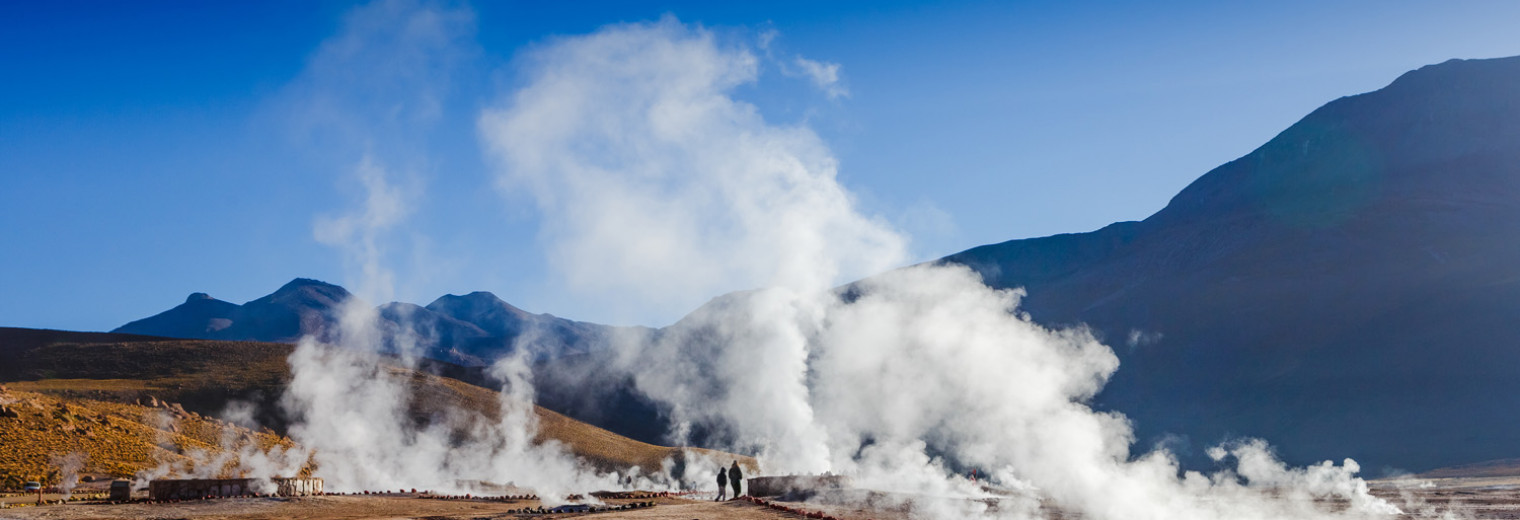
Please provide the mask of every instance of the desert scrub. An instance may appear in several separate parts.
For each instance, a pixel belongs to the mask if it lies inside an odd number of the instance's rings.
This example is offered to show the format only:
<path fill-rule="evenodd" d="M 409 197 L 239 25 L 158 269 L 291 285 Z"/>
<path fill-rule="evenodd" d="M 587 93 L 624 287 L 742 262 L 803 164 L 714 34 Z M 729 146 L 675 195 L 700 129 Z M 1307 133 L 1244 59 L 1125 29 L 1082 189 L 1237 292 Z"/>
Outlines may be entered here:
<path fill-rule="evenodd" d="M 8 410 L 15 411 L 15 417 L 0 417 L 0 485 L 35 480 L 51 485 L 62 479 L 52 461 L 72 453 L 83 453 L 87 459 L 82 473 L 124 478 L 165 463 L 184 466 L 194 464 L 185 454 L 196 450 L 212 459 L 217 455 L 252 444 L 264 449 L 277 446 L 287 448 L 294 446 L 289 440 L 269 433 L 250 430 L 218 420 L 186 412 L 172 405 L 148 406 L 11 390 L 2 394 Z M 235 457 L 228 457 L 228 466 L 235 467 Z M 216 468 L 216 473 L 224 473 L 228 468 Z"/>

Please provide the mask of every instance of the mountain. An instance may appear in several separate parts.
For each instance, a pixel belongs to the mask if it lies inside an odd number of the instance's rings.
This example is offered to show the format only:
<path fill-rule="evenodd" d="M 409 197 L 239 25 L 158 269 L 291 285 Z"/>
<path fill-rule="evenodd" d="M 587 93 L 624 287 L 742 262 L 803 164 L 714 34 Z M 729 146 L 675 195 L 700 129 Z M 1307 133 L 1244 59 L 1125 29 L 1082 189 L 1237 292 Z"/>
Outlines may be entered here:
<path fill-rule="evenodd" d="M 1288 460 L 1300 463 L 1352 456 L 1374 474 L 1390 468 L 1415 471 L 1520 454 L 1520 313 L 1520 58 L 1451 61 L 1407 73 L 1380 91 L 1338 99 L 1316 110 L 1253 152 L 1207 173 L 1176 195 L 1165 208 L 1143 221 L 1117 223 L 1093 232 L 1005 242 L 967 250 L 940 260 L 971 266 L 992 286 L 1026 288 L 1025 310 L 1043 324 L 1087 324 L 1117 349 L 1122 365 L 1097 404 L 1124 412 L 1135 422 L 1141 443 L 1168 442 L 1196 461 L 1205 445 L 1238 435 L 1270 439 Z"/>
<path fill-rule="evenodd" d="M 268 295 L 241 305 L 216 299 L 204 293 L 192 293 L 184 303 L 156 315 L 123 325 L 111 332 L 180 338 L 293 342 L 305 334 L 327 337 L 340 312 L 339 306 L 354 297 L 342 287 L 315 280 L 297 278 Z"/>
<path fill-rule="evenodd" d="M 532 314 L 511 305 L 488 292 L 475 292 L 464 296 L 444 295 L 425 307 L 403 302 L 391 302 L 375 308 L 382 342 L 394 350 L 414 342 L 427 357 L 473 366 L 484 365 L 516 348 L 521 338 L 532 338 L 536 357 L 583 354 L 604 343 L 618 328 L 569 320 L 546 314 Z M 182 304 L 161 313 L 123 325 L 112 332 L 178 338 L 240 341 L 293 342 L 307 335 L 326 341 L 336 340 L 345 305 L 368 306 L 339 285 L 299 277 L 270 294 L 240 305 L 213 298 L 205 293 L 194 293 Z"/>
<path fill-rule="evenodd" d="M 7 362 L 0 365 L 0 439 L 7 439 L 6 450 L 0 450 L 0 482 L 29 480 L 48 473 L 49 456 L 78 451 L 87 455 L 85 473 L 123 477 L 154 466 L 157 460 L 184 460 L 184 446 L 226 452 L 226 438 L 239 444 L 255 438 L 263 445 L 292 443 L 284 436 L 288 425 L 281 409 L 281 397 L 292 377 L 287 360 L 294 348 L 289 344 L 155 338 L 131 335 L 0 328 L 0 350 Z M 538 424 L 537 441 L 554 440 L 566 446 L 570 453 L 603 470 L 626 470 L 635 466 L 657 472 L 665 462 L 715 455 L 753 465 L 749 457 L 696 448 L 669 448 L 635 441 L 536 406 Z M 420 425 L 445 417 L 457 418 L 451 410 L 464 410 L 488 424 L 501 420 L 498 392 L 449 375 L 471 372 L 463 367 L 434 363 L 417 372 L 400 364 L 392 367 L 411 383 L 410 418 Z M 256 433 L 216 419 L 234 402 L 252 406 L 262 430 Z M 162 413 L 174 420 L 168 426 L 156 420 Z M 452 424 L 467 430 L 468 424 Z"/>
<path fill-rule="evenodd" d="M 511 305 L 489 292 L 474 292 L 463 296 L 444 295 L 428 305 L 424 309 L 446 318 L 473 325 L 481 330 L 486 336 L 455 342 L 457 348 L 479 355 L 500 351 L 501 347 L 510 347 L 511 343 L 502 344 L 500 339 L 530 342 L 537 348 L 543 348 L 558 355 L 587 353 L 595 345 L 605 344 L 615 329 L 607 326 L 569 320 L 546 314 L 533 314 Z"/>

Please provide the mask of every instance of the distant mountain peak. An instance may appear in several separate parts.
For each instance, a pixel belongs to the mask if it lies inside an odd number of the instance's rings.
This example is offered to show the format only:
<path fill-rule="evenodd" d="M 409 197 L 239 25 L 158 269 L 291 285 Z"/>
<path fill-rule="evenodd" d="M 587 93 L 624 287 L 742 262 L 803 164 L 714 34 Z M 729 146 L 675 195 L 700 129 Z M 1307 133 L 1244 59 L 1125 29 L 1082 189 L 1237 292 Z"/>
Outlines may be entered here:
<path fill-rule="evenodd" d="M 531 332 L 537 340 L 552 349 L 577 350 L 606 335 L 601 325 L 585 324 L 547 315 L 536 315 L 515 307 L 489 291 L 476 291 L 461 295 L 446 294 L 425 307 L 405 302 L 390 302 L 376 307 L 386 335 L 410 329 L 434 347 L 433 357 L 469 364 L 482 364 L 511 348 L 520 335 Z M 295 278 L 272 293 L 240 305 L 218 300 L 205 293 L 191 294 L 183 304 L 162 313 L 123 325 L 117 332 L 191 338 L 289 342 L 308 335 L 329 341 L 346 305 L 368 305 L 341 286 L 310 278 Z"/>
<path fill-rule="evenodd" d="M 494 293 L 487 291 L 475 291 L 463 295 L 447 294 L 437 299 L 434 303 L 442 301 L 461 301 L 475 304 L 488 303 L 505 302 Z"/>
<path fill-rule="evenodd" d="M 326 289 L 335 289 L 344 290 L 341 286 L 318 280 L 298 277 L 280 287 L 276 292 L 286 292 L 308 287 L 314 287 Z"/>
<path fill-rule="evenodd" d="M 1146 220 L 1148 226 L 1215 222 L 1225 219 L 1263 219 L 1299 227 L 1327 228 L 1368 213 L 1374 208 L 1413 201 L 1452 204 L 1513 204 L 1520 191 L 1520 180 L 1508 175 L 1504 161 L 1492 162 L 1520 142 L 1520 97 L 1513 94 L 1520 83 L 1520 57 L 1471 60 L 1453 60 L 1407 72 L 1381 90 L 1339 98 L 1319 108 L 1245 156 L 1215 168 L 1184 188 L 1160 211 Z"/>
<path fill-rule="evenodd" d="M 426 306 L 432 310 L 454 315 L 462 314 L 472 314 L 504 311 L 522 318 L 527 318 L 533 314 L 518 308 L 503 300 L 490 291 L 477 291 L 462 295 L 446 294 Z"/>

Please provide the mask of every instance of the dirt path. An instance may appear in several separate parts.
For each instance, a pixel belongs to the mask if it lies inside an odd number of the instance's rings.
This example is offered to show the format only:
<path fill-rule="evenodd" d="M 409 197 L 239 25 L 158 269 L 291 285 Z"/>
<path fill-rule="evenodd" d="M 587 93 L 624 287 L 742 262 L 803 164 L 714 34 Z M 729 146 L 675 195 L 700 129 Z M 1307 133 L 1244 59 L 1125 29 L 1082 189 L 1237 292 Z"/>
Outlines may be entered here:
<path fill-rule="evenodd" d="M 674 520 L 737 519 L 741 520 L 794 519 L 799 518 L 741 501 L 717 502 L 668 498 L 652 500 L 658 505 L 650 508 L 595 513 L 542 515 L 514 514 L 509 511 L 540 506 L 537 501 L 504 502 L 422 499 L 411 496 L 326 496 L 318 497 L 282 499 L 218 499 L 167 504 L 72 504 L 0 510 L 0 519 L 56 519 L 60 520 L 193 518 L 199 520 L 249 520 L 303 518 L 320 520 L 401 519 L 438 520 L 514 519 L 518 518 L 553 519 L 585 517 L 589 520 L 645 519 Z M 634 500 L 608 500 L 609 504 L 620 505 Z"/>
<path fill-rule="evenodd" d="M 643 501 L 654 501 L 655 507 L 596 513 L 524 514 L 511 511 L 540 507 L 537 501 L 502 502 L 479 500 L 446 500 L 419 498 L 413 495 L 373 495 L 365 496 L 330 496 L 299 498 L 218 499 L 167 504 L 140 503 L 120 505 L 77 503 L 47 506 L 0 509 L 0 520 L 188 519 L 203 520 L 253 520 L 297 518 L 323 520 L 403 519 L 408 520 L 555 520 L 573 518 L 584 520 L 711 520 L 724 519 L 751 520 L 802 520 L 801 516 L 771 509 L 743 501 L 714 502 L 709 500 L 674 498 L 605 501 L 611 506 Z M 1453 511 L 1460 517 L 1480 519 L 1520 519 L 1520 478 L 1502 479 L 1438 479 L 1422 485 L 1377 481 L 1373 482 L 1374 494 L 1388 499 L 1409 513 L 1403 518 L 1433 517 L 1432 512 Z M 848 520 L 904 520 L 913 515 L 904 510 L 871 505 L 847 506 L 837 504 L 783 503 L 788 506 L 823 512 Z M 1076 518 L 1076 515 L 1054 514 L 1055 518 Z"/>

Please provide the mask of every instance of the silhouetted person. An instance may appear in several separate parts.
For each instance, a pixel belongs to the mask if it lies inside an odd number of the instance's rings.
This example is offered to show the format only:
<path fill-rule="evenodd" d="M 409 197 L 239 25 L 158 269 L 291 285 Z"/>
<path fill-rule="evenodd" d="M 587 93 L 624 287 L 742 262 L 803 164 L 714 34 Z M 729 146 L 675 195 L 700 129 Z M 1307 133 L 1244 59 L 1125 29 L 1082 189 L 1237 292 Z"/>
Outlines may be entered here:
<path fill-rule="evenodd" d="M 723 468 L 720 468 L 719 472 L 717 475 L 717 481 L 719 489 L 719 493 L 715 501 L 721 501 L 725 499 L 726 495 L 726 487 L 728 479 Z"/>
<path fill-rule="evenodd" d="M 730 480 L 733 491 L 733 497 L 737 498 L 743 495 L 741 486 L 743 475 L 738 464 L 735 460 L 728 471 L 728 477 Z"/>

